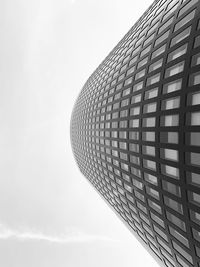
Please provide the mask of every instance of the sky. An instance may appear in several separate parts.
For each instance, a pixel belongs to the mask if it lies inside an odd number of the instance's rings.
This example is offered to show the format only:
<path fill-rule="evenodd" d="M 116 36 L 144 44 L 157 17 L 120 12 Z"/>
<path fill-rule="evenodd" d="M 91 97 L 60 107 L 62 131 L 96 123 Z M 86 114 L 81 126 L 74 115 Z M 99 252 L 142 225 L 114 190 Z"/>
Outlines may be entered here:
<path fill-rule="evenodd" d="M 157 264 L 106 204 L 79 171 L 72 154 L 69 133 L 71 111 L 79 92 L 89 76 L 148 7 L 153 0 L 142 1 L 138 0 L 56 0 L 0 0 L 0 37 L 0 138 L 0 266 L 7 267 L 108 267 L 113 266 L 120 267 L 143 266 L 156 267 Z"/>

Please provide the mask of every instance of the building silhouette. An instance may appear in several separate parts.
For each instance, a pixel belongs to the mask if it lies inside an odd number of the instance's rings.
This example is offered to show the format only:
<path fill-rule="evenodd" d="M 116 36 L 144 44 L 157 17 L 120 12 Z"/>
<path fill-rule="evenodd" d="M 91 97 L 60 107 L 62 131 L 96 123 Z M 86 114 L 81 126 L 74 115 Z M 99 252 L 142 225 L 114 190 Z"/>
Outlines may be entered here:
<path fill-rule="evenodd" d="M 73 151 L 80 170 L 106 201 L 135 235 L 151 253 L 161 265 L 169 267 L 200 267 L 200 0 L 156 0 L 92 74 L 87 81 L 79 95 L 74 107 L 71 120 L 71 138 Z"/>

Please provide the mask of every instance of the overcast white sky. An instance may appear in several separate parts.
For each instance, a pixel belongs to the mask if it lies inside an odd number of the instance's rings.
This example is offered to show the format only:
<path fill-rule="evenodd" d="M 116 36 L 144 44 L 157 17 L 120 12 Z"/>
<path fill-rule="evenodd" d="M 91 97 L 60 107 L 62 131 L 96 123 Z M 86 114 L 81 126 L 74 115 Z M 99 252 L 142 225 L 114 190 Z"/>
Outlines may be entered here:
<path fill-rule="evenodd" d="M 110 267 L 157 266 L 155 261 L 142 247 L 79 172 L 73 158 L 70 145 L 69 132 L 70 115 L 76 98 L 87 78 L 153 1 L 150 0 L 33 0 L 0 0 L 0 112 L 0 247 L 0 267 Z"/>

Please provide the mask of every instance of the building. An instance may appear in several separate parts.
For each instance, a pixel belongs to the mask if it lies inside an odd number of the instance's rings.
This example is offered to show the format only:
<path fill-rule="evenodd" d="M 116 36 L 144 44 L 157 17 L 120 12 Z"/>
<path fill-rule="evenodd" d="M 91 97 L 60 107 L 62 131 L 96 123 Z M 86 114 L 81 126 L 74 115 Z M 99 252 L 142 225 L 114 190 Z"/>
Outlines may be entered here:
<path fill-rule="evenodd" d="M 73 151 L 80 170 L 130 229 L 163 266 L 200 267 L 200 0 L 156 0 L 129 31 L 88 79 L 78 97 L 72 113 L 71 126 L 71 138 Z"/>

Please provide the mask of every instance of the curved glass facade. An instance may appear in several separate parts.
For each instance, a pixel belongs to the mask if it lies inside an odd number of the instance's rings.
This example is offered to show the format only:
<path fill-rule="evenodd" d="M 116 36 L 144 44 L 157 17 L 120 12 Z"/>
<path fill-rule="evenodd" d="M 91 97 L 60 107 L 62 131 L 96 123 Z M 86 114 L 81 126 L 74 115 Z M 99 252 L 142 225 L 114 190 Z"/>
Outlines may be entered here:
<path fill-rule="evenodd" d="M 164 266 L 200 267 L 200 0 L 159 0 L 154 2 L 88 79 L 78 97 L 72 113 L 71 124 L 71 138 L 73 151 L 80 170 L 127 225 Z"/>

